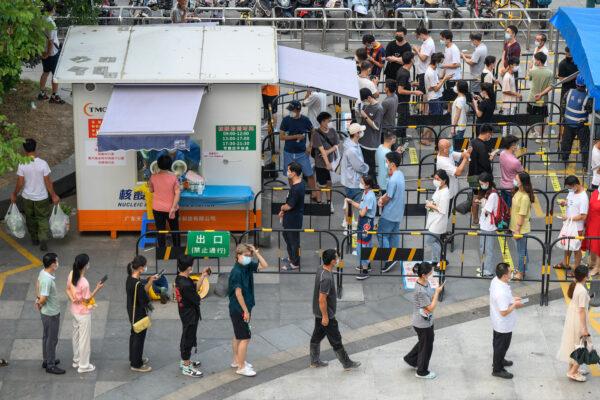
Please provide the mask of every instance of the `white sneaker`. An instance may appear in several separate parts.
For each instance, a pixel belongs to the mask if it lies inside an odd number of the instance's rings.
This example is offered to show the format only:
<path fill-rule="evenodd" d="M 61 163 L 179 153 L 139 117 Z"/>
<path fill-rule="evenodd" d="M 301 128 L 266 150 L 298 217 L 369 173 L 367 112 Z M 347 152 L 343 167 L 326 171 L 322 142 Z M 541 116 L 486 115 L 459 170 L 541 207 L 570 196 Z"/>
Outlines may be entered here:
<path fill-rule="evenodd" d="M 95 366 L 91 364 L 90 364 L 86 367 L 79 367 L 77 371 L 79 373 L 84 373 L 91 372 L 95 370 Z"/>
<path fill-rule="evenodd" d="M 423 379 L 435 379 L 437 375 L 432 371 L 430 371 L 428 375 L 423 376 L 416 374 L 414 375 L 418 378 Z"/>
<path fill-rule="evenodd" d="M 73 360 L 72 367 L 76 369 L 79 367 L 79 363 L 74 361 Z"/>
<path fill-rule="evenodd" d="M 237 368 L 239 367 L 237 363 L 235 361 L 230 364 L 231 368 Z M 253 368 L 253 365 L 246 361 L 245 362 L 245 366 L 251 369 Z"/>
<path fill-rule="evenodd" d="M 183 375 L 192 377 L 199 378 L 203 376 L 202 372 L 196 369 L 191 365 L 191 364 L 187 366 L 183 366 L 182 371 Z"/>
<path fill-rule="evenodd" d="M 243 376 L 249 377 L 253 377 L 257 374 L 256 373 L 253 369 L 248 367 L 249 366 L 245 366 L 244 368 L 236 370 L 236 373 Z"/>

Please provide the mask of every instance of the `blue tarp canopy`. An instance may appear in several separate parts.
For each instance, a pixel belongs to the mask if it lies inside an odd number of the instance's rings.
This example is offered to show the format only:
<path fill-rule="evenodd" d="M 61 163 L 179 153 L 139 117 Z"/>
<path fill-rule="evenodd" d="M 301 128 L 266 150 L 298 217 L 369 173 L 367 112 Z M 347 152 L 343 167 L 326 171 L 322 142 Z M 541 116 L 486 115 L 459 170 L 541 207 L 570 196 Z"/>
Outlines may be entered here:
<path fill-rule="evenodd" d="M 580 73 L 583 77 L 590 94 L 596 99 L 596 109 L 600 109 L 600 9 L 582 8 L 560 7 L 552 17 L 550 21 L 557 29 L 565 40 L 573 57 L 574 62 L 578 66 Z"/>

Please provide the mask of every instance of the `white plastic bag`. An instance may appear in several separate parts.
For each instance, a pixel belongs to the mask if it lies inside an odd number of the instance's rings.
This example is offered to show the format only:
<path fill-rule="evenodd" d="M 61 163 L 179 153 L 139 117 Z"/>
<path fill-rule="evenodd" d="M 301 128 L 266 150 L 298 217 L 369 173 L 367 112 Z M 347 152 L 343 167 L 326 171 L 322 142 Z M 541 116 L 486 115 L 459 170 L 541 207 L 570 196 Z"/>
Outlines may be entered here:
<path fill-rule="evenodd" d="M 24 237 L 26 233 L 26 229 L 25 220 L 23 216 L 15 203 L 11 203 L 5 217 L 5 222 L 7 226 L 9 233 L 15 237 L 20 239 Z"/>
<path fill-rule="evenodd" d="M 560 241 L 556 245 L 557 247 L 566 251 L 578 251 L 581 247 L 581 240 L 575 239 L 574 238 L 579 236 L 577 225 L 572 219 L 568 219 L 564 221 L 563 226 L 560 231 L 559 236 Z M 570 237 L 572 239 L 567 239 Z"/>
<path fill-rule="evenodd" d="M 68 216 L 64 213 L 59 205 L 54 205 L 52 211 L 49 221 L 52 237 L 57 239 L 64 238 L 69 230 L 70 226 L 70 221 Z"/>

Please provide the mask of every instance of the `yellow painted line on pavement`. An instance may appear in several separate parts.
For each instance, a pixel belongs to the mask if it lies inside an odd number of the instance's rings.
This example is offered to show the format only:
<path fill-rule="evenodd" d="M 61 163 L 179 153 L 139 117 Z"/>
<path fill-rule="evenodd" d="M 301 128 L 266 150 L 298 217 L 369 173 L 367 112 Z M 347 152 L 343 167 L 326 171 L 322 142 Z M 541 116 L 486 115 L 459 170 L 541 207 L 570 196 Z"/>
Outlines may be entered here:
<path fill-rule="evenodd" d="M 0 273 L 0 296 L 3 290 L 6 279 L 8 277 L 15 274 L 39 267 L 42 265 L 42 262 L 36 257 L 12 238 L 2 231 L 0 231 L 0 238 L 24 257 L 31 263 L 24 266 L 14 268 Z"/>
<path fill-rule="evenodd" d="M 509 248 L 508 243 L 506 243 L 506 237 L 498 235 L 498 239 L 500 246 L 500 247 L 502 254 L 503 262 L 504 262 L 510 265 L 510 270 L 514 272 L 514 266 Z"/>
<path fill-rule="evenodd" d="M 551 181 L 552 186 L 554 191 L 557 192 L 561 191 L 562 189 L 561 185 L 555 172 L 549 172 L 549 174 Z M 561 211 L 562 215 L 566 215 L 566 210 L 564 206 L 559 206 Z"/>
<path fill-rule="evenodd" d="M 415 165 L 419 164 L 416 148 L 412 147 L 408 149 L 410 161 L 411 164 Z"/>

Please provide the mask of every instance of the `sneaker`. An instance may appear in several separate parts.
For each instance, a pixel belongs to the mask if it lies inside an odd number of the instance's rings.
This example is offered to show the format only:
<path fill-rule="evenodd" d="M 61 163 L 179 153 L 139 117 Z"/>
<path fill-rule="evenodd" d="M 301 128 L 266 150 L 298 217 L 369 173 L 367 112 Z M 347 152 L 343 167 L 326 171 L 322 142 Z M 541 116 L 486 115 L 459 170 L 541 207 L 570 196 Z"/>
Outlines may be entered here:
<path fill-rule="evenodd" d="M 244 366 L 246 367 L 236 370 L 236 374 L 248 377 L 253 377 L 257 374 L 256 373 L 253 369 L 248 367 L 249 366 Z"/>
<path fill-rule="evenodd" d="M 47 368 L 46 367 L 46 372 L 51 374 L 60 375 L 65 374 L 66 371 L 65 370 L 55 366 Z"/>
<path fill-rule="evenodd" d="M 160 300 L 161 304 L 167 304 L 169 302 L 170 298 L 168 294 L 163 292 L 163 293 L 160 294 Z"/>
<path fill-rule="evenodd" d="M 383 273 L 386 273 L 390 271 L 397 263 L 397 261 L 394 261 L 390 262 L 386 262 L 382 270 Z"/>
<path fill-rule="evenodd" d="M 185 366 L 182 369 L 182 373 L 183 375 L 192 377 L 199 378 L 203 376 L 203 373 L 195 368 L 190 364 L 191 365 Z"/>
<path fill-rule="evenodd" d="M 334 207 L 333 203 L 331 203 L 330 208 L 330 214 L 334 214 Z"/>
<path fill-rule="evenodd" d="M 130 370 L 137 372 L 141 372 L 144 373 L 152 371 L 152 369 L 150 366 L 146 365 L 142 365 L 142 366 L 138 368 L 134 367 L 130 367 Z"/>
<path fill-rule="evenodd" d="M 492 376 L 493 376 L 505 379 L 511 379 L 513 378 L 513 374 L 503 369 L 504 370 L 502 370 L 498 372 L 492 372 Z"/>
<path fill-rule="evenodd" d="M 149 362 L 149 358 L 145 357 L 143 357 L 142 360 L 143 365 L 147 365 Z"/>
<path fill-rule="evenodd" d="M 422 379 L 435 379 L 437 375 L 432 371 L 431 370 L 428 374 L 423 376 L 418 374 L 417 372 L 415 375 L 416 377 Z"/>
<path fill-rule="evenodd" d="M 76 369 L 80 367 L 79 366 L 78 362 L 73 361 L 72 366 L 72 367 Z"/>
<path fill-rule="evenodd" d="M 58 104 L 65 104 L 65 102 L 61 97 L 56 94 L 53 94 L 50 96 L 49 103 Z"/>
<path fill-rule="evenodd" d="M 360 272 L 361 271 L 363 270 L 363 267 L 359 265 L 360 266 L 355 267 L 355 270 Z M 370 263 L 367 268 L 369 272 L 371 272 L 372 268 Z"/>
<path fill-rule="evenodd" d="M 245 362 L 245 366 L 248 368 L 253 369 L 253 365 L 249 363 L 246 360 Z M 239 367 L 237 363 L 235 361 L 233 362 L 232 362 L 230 366 L 233 368 L 238 368 L 239 370 L 238 366 Z"/>
<path fill-rule="evenodd" d="M 86 368 L 79 367 L 77 371 L 78 373 L 82 373 L 91 372 L 95 370 L 95 366 L 91 364 L 89 364 Z"/>
<path fill-rule="evenodd" d="M 548 139 L 544 138 L 538 138 L 540 139 L 536 139 L 535 142 L 539 144 L 543 143 L 548 141 Z"/>
<path fill-rule="evenodd" d="M 46 92 L 44 91 L 40 91 L 37 97 L 38 100 L 48 100 L 49 98 Z"/>
<path fill-rule="evenodd" d="M 365 280 L 369 278 L 370 276 L 368 272 L 362 271 L 361 272 L 358 276 L 357 274 L 356 279 L 359 280 Z"/>
<path fill-rule="evenodd" d="M 47 364 L 46 361 L 43 361 L 42 366 L 42 368 L 46 369 L 47 368 Z M 59 365 L 60 364 L 60 360 L 59 359 L 55 359 L 55 365 Z"/>

